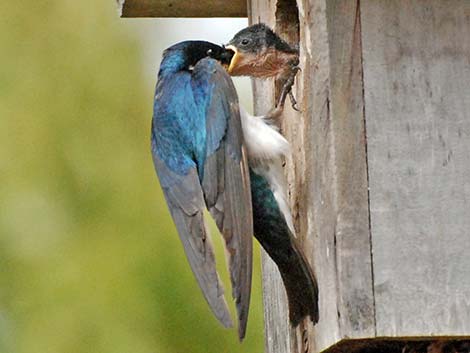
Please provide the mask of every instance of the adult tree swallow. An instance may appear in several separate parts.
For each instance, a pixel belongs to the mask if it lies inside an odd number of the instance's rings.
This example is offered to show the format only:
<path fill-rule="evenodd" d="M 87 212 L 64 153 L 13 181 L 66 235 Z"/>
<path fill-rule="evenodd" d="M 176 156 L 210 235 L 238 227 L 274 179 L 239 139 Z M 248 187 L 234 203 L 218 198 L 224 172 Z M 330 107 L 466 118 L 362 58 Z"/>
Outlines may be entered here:
<path fill-rule="evenodd" d="M 245 334 L 250 297 L 252 270 L 252 239 L 253 229 L 249 171 L 243 139 L 237 95 L 231 79 L 222 66 L 216 60 L 206 57 L 221 55 L 224 49 L 211 43 L 200 41 L 187 41 L 176 44 L 165 51 L 160 67 L 156 89 L 151 134 L 151 147 L 155 168 L 169 208 L 191 267 L 204 295 L 214 314 L 225 327 L 232 325 L 230 316 L 216 269 L 214 255 L 203 216 L 204 209 L 208 209 L 224 238 L 228 256 L 233 298 L 236 302 L 239 324 L 239 338 L 243 338 Z"/>

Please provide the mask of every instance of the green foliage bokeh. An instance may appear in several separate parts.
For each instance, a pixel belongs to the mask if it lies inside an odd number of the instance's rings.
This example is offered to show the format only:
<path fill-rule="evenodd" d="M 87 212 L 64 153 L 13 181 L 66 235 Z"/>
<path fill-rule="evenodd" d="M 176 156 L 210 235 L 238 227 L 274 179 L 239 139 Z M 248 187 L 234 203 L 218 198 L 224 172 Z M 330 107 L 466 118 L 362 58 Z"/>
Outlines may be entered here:
<path fill-rule="evenodd" d="M 153 92 L 146 84 L 142 67 L 142 50 L 135 21 L 131 26 L 118 18 L 113 1 L 29 1 L 3 1 L 0 7 L 3 17 L 0 26 L 0 353 L 132 353 L 202 353 L 261 352 L 263 343 L 261 300 L 258 271 L 254 276 L 254 287 L 247 338 L 241 345 L 234 330 L 224 330 L 211 314 L 194 280 L 163 199 L 154 171 L 149 150 L 149 133 Z M 224 269 L 223 250 L 218 240 L 219 268 Z M 227 299 L 230 300 L 230 287 L 226 285 Z M 228 274 L 222 270 L 226 284 Z"/>

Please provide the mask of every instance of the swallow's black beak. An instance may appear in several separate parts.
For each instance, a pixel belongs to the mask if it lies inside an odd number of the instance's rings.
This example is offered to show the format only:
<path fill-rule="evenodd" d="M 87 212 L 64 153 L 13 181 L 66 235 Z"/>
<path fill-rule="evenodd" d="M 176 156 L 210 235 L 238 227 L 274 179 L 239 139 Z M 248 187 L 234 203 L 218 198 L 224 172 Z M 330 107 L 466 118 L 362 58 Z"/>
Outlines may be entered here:
<path fill-rule="evenodd" d="M 235 53 L 232 49 L 227 48 L 224 46 L 223 45 L 223 50 L 219 58 L 220 61 L 223 65 L 228 67 L 230 64 Z"/>
<path fill-rule="evenodd" d="M 214 50 L 210 49 L 207 53 L 208 56 L 216 60 L 226 69 L 228 69 L 231 64 L 233 58 L 235 54 L 233 50 L 228 48 L 223 45 L 217 50 Z"/>

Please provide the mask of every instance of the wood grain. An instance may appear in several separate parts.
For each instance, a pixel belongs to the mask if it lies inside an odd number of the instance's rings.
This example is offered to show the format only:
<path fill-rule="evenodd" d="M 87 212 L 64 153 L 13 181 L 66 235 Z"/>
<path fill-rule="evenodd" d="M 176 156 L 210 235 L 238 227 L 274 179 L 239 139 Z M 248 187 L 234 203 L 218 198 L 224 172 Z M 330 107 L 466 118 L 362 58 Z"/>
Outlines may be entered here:
<path fill-rule="evenodd" d="M 376 310 L 377 314 L 377 336 L 411 336 L 442 335 L 449 336 L 470 335 L 470 51 L 470 2 L 466 0 L 440 1 L 385 1 L 361 0 L 365 94 L 370 181 L 370 197 Z"/>
<path fill-rule="evenodd" d="M 308 340 L 310 350 L 319 351 L 332 345 L 340 339 L 341 335 L 338 319 L 338 300 L 335 237 L 336 222 L 335 207 L 334 136 L 331 123 L 330 108 L 330 72 L 327 16 L 327 0 L 304 0 L 299 7 L 301 64 L 302 71 L 298 81 L 299 86 L 297 93 L 302 113 L 297 122 L 289 121 L 289 127 L 286 131 L 293 144 L 293 158 L 297 167 L 294 171 L 296 180 L 292 191 L 295 198 L 296 216 L 300 237 L 304 238 L 304 249 L 313 266 L 318 281 L 319 291 L 320 320 L 315 329 L 309 328 Z"/>
<path fill-rule="evenodd" d="M 366 151 L 364 123 L 360 25 L 358 1 L 310 1 L 303 4 L 305 17 L 301 23 L 302 43 L 305 59 L 303 100 L 307 115 L 303 145 L 306 172 L 304 184 L 310 186 L 300 194 L 304 201 L 303 212 L 309 223 L 311 246 L 310 254 L 319 278 L 320 294 L 320 322 L 314 330 L 315 351 L 321 351 L 345 338 L 362 338 L 374 336 L 375 330 L 368 203 Z"/>
<path fill-rule="evenodd" d="M 326 12 L 328 33 L 330 78 L 329 79 L 329 106 L 333 143 L 333 159 L 331 167 L 335 176 L 330 186 L 334 189 L 335 241 L 336 267 L 339 321 L 341 336 L 351 338 L 362 338 L 374 336 L 375 330 L 375 323 L 369 217 L 367 167 L 366 157 L 362 71 L 362 51 L 359 1 L 336 0 L 327 2 Z"/>
<path fill-rule="evenodd" d="M 252 0 L 250 10 L 251 22 L 265 21 L 292 43 L 297 37 L 288 6 L 298 6 L 301 62 L 302 71 L 294 88 L 303 113 L 299 114 L 287 109 L 284 117 L 283 132 L 293 145 L 293 157 L 287 160 L 286 169 L 298 235 L 317 276 L 320 289 L 320 322 L 314 329 L 306 322 L 296 330 L 286 327 L 286 300 L 275 267 L 266 258 L 263 266 L 267 351 L 279 353 L 331 350 L 335 352 L 378 351 L 383 348 L 401 350 L 411 337 L 424 342 L 432 337 L 459 338 L 470 336 L 470 236 L 470 40 L 470 2 L 465 0 L 443 1 L 308 0 L 267 2 L 262 0 Z M 258 113 L 264 113 L 272 106 L 275 88 L 272 82 L 254 84 Z M 400 344 L 385 340 L 384 337 L 404 340 Z"/>
<path fill-rule="evenodd" d="M 362 70 L 359 13 L 356 2 L 314 0 L 298 2 L 299 8 L 294 11 L 299 15 L 300 26 L 296 25 L 289 12 L 289 6 L 295 6 L 295 2 L 279 0 L 276 4 L 264 7 L 265 1 L 252 1 L 250 11 L 252 22 L 264 21 L 274 26 L 276 31 L 292 44 L 296 38 L 300 38 L 301 64 L 302 70 L 294 88 L 303 114 L 296 113 L 288 107 L 284 115 L 283 132 L 292 144 L 293 156 L 287 160 L 286 168 L 296 229 L 317 276 L 320 288 L 320 322 L 314 329 L 309 321 L 304 323 L 296 330 L 286 328 L 287 315 L 282 284 L 277 276 L 277 271 L 268 260 L 264 261 L 264 277 L 266 333 L 266 351 L 279 353 L 288 352 L 320 351 L 347 337 L 361 338 L 373 336 L 375 332 L 371 265 L 365 140 L 362 86 Z M 272 107 L 274 86 L 268 82 L 255 82 L 255 93 L 258 113 L 263 113 Z"/>
<path fill-rule="evenodd" d="M 245 0 L 234 0 L 230 1 L 220 0 L 200 0 L 196 1 L 180 0 L 117 0 L 121 15 L 121 17 L 247 17 L 247 5 Z"/>

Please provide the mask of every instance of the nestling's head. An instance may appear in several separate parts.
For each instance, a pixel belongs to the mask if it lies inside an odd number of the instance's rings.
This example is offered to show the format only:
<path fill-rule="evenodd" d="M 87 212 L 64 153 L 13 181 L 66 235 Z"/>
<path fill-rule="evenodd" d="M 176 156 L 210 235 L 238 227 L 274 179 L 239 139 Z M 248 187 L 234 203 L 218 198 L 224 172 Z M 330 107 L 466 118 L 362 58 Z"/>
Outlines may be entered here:
<path fill-rule="evenodd" d="M 290 61 L 294 61 L 298 56 L 298 50 L 291 47 L 288 43 L 283 40 L 269 27 L 262 23 L 250 26 L 238 32 L 229 42 L 225 47 L 225 51 L 232 51 L 233 53 L 228 70 L 231 75 L 243 75 L 259 77 L 269 77 L 278 75 Z"/>
<path fill-rule="evenodd" d="M 236 51 L 257 53 L 267 48 L 271 48 L 282 52 L 291 53 L 297 53 L 297 50 L 291 47 L 288 43 L 283 40 L 269 27 L 263 23 L 259 23 L 245 28 L 237 33 L 229 42 L 226 48 L 233 47 Z"/>

